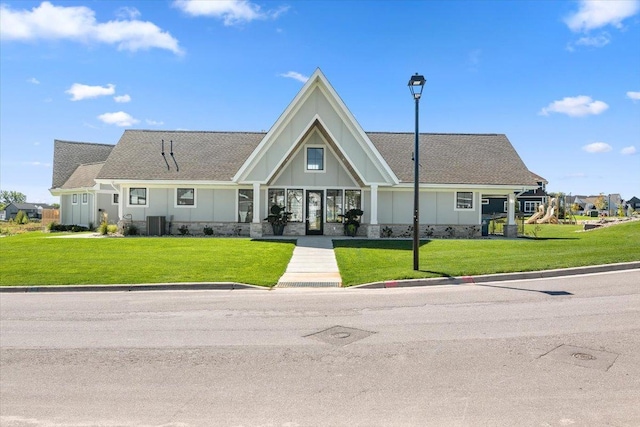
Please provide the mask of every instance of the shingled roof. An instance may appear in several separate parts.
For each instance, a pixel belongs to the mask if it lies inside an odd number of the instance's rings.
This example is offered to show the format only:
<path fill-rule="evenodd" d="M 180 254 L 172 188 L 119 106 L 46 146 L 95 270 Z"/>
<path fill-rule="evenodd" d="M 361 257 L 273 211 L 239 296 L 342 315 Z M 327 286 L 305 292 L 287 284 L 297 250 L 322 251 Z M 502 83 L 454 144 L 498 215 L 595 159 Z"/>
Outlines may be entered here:
<path fill-rule="evenodd" d="M 536 185 L 536 178 L 527 168 L 505 135 L 501 134 L 430 134 L 420 134 L 419 142 L 420 160 L 420 182 L 435 184 L 502 185 Z M 385 133 L 369 132 L 367 135 L 401 182 L 414 182 L 412 154 L 414 150 L 415 133 Z"/>
<path fill-rule="evenodd" d="M 64 160 L 88 160 L 107 155 L 106 161 L 100 162 L 85 161 L 83 166 L 76 164 L 66 180 L 60 184 L 60 188 L 91 187 L 95 179 L 165 180 L 229 182 L 265 136 L 264 132 L 222 132 L 126 130 L 116 146 L 56 141 L 56 154 L 62 154 Z M 421 182 L 433 184 L 488 185 L 506 185 L 533 186 L 541 178 L 529 171 L 505 135 L 501 134 L 430 134 L 420 134 L 420 148 Z M 398 178 L 402 184 L 413 182 L 413 163 L 414 133 L 369 132 L 367 135 Z M 56 161 L 54 168 L 54 186 L 63 175 L 61 162 Z M 165 157 L 162 156 L 163 140 Z"/>
<path fill-rule="evenodd" d="M 98 179 L 172 180 L 216 181 L 229 182 L 238 170 L 264 137 L 265 133 L 239 132 L 164 131 L 138 130 L 126 130 L 99 174 Z M 162 155 L 162 141 L 163 139 L 166 162 Z M 173 159 L 170 154 L 171 144 L 173 140 Z"/>
<path fill-rule="evenodd" d="M 77 142 L 54 140 L 54 160 L 52 180 L 52 188 L 62 188 L 76 170 L 80 165 L 106 161 L 114 146 L 105 144 Z"/>

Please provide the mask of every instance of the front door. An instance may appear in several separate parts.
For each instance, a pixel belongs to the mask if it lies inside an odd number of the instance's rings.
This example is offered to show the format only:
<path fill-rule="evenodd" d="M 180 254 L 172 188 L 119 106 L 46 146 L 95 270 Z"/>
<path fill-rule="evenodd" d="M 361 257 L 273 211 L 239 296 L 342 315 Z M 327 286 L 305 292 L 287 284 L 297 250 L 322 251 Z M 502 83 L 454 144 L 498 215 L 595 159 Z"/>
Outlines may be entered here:
<path fill-rule="evenodd" d="M 323 235 L 323 190 L 308 190 L 306 198 L 306 235 Z"/>

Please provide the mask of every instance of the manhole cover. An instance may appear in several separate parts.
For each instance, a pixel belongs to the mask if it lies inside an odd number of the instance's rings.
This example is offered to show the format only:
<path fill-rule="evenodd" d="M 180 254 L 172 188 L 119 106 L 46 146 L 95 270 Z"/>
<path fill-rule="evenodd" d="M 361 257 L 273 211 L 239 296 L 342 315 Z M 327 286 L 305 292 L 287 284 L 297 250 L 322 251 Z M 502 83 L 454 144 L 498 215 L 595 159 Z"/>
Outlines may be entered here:
<path fill-rule="evenodd" d="M 335 326 L 328 329 L 315 333 L 306 336 L 323 342 L 337 346 L 343 346 L 361 340 L 375 333 L 368 331 L 340 326 Z"/>
<path fill-rule="evenodd" d="M 561 345 L 540 357 L 545 359 L 549 359 L 560 362 L 583 367 L 607 371 L 613 365 L 619 354 L 606 351 L 596 350 L 567 345 Z"/>
<path fill-rule="evenodd" d="M 578 352 L 579 353 L 573 353 L 572 356 L 577 359 L 582 360 L 596 360 L 596 357 L 590 354 Z"/>

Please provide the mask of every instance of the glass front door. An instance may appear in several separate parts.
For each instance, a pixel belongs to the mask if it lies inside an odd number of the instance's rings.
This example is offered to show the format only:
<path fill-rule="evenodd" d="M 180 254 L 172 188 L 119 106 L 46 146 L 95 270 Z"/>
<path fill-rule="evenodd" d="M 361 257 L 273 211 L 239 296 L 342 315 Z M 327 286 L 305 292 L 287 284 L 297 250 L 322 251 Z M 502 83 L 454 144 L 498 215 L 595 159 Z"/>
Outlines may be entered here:
<path fill-rule="evenodd" d="M 323 190 L 308 190 L 306 200 L 306 235 L 323 235 Z"/>

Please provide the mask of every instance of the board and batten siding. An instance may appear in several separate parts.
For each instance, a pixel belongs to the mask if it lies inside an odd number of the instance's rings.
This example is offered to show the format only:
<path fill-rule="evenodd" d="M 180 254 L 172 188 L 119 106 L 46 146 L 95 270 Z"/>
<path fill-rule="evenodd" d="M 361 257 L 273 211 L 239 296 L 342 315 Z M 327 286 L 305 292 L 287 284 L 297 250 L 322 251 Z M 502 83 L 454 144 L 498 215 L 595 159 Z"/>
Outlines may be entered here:
<path fill-rule="evenodd" d="M 474 192 L 474 208 L 467 211 L 455 210 L 455 191 L 421 191 L 419 211 L 421 224 L 442 225 L 478 225 L 478 194 Z M 413 224 L 413 191 L 408 189 L 380 189 L 378 195 L 378 223 L 383 224 Z"/>

